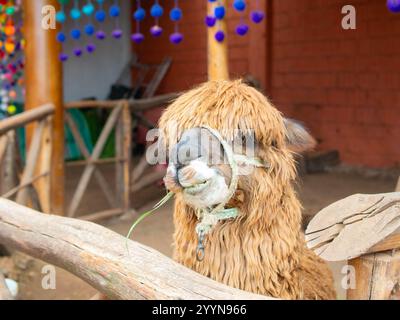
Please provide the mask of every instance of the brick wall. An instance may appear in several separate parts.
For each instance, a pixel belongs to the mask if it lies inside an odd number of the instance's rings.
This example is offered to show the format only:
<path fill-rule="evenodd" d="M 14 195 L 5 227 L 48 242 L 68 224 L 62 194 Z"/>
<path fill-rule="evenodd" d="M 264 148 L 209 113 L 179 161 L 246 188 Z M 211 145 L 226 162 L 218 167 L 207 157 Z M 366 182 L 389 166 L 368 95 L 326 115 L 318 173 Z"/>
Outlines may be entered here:
<path fill-rule="evenodd" d="M 273 24 L 272 88 L 269 93 L 276 105 L 287 115 L 305 122 L 320 142 L 320 149 L 339 149 L 343 163 L 374 167 L 385 167 L 398 166 L 400 162 L 400 93 L 398 89 L 400 85 L 400 15 L 391 14 L 386 8 L 384 0 L 356 0 L 348 1 L 326 0 L 281 0 L 273 2 L 274 17 Z M 341 28 L 341 7 L 350 3 L 355 6 L 357 11 L 357 30 L 346 31 Z"/>
<path fill-rule="evenodd" d="M 184 12 L 184 18 L 181 24 L 181 30 L 185 37 L 184 42 L 177 46 L 169 43 L 168 35 L 173 32 L 173 26 L 166 17 L 162 19 L 161 24 L 165 30 L 164 36 L 160 39 L 152 39 L 149 35 L 144 43 L 134 46 L 134 50 L 138 53 L 142 61 L 151 63 L 158 62 L 165 56 L 173 57 L 173 65 L 160 89 L 160 93 L 175 91 L 186 90 L 197 84 L 207 80 L 207 29 L 204 23 L 207 10 L 207 0 L 191 0 L 189 1 L 181 1 L 180 4 Z M 266 41 L 265 24 L 253 25 L 250 34 L 245 37 L 240 37 L 235 34 L 235 27 L 240 21 L 240 15 L 229 7 L 228 13 L 229 45 L 230 72 L 232 77 L 238 77 L 251 74 L 264 84 L 266 76 L 266 63 L 265 59 Z M 163 1 L 165 11 L 169 12 L 173 5 L 173 0 Z M 144 29 L 147 34 L 151 24 L 147 23 Z M 261 4 L 265 9 L 265 1 L 261 0 Z"/>
<path fill-rule="evenodd" d="M 264 88 L 269 81 L 267 94 L 286 115 L 303 121 L 317 138 L 322 150 L 339 149 L 343 163 L 373 167 L 392 167 L 400 164 L 400 62 L 400 15 L 391 14 L 386 8 L 384 0 L 272 0 L 273 8 L 271 47 L 271 64 L 267 62 L 266 25 L 255 27 L 248 37 L 241 38 L 233 34 L 239 18 L 231 9 L 228 17 L 230 34 L 229 45 L 229 55 L 231 74 L 235 77 L 251 74 L 262 82 Z M 206 0 L 180 1 L 186 15 L 181 27 L 186 39 L 179 47 L 168 43 L 168 37 L 158 40 L 147 39 L 145 43 L 135 47 L 142 60 L 148 62 L 157 62 L 167 55 L 174 59 L 173 65 L 158 93 L 184 90 L 207 79 L 207 56 L 206 29 L 203 22 L 206 11 Z M 353 4 L 357 10 L 357 30 L 344 31 L 341 27 L 341 7 L 347 4 Z M 172 26 L 163 20 L 167 35 L 172 31 Z M 167 11 L 172 7 L 172 1 L 164 1 Z M 158 112 L 153 115 L 154 120 L 158 117 Z M 265 7 L 266 0 L 261 1 Z"/>

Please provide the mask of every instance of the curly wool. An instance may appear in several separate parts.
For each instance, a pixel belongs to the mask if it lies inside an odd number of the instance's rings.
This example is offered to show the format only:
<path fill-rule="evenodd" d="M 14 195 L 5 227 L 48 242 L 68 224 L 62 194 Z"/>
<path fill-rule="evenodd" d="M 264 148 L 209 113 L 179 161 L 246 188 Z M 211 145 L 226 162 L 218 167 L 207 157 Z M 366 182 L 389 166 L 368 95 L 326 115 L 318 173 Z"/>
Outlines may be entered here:
<path fill-rule="evenodd" d="M 184 94 L 168 107 L 160 119 L 160 128 L 167 139 L 167 144 L 171 145 L 176 142 L 185 130 L 205 125 L 218 130 L 228 142 L 234 138 L 233 128 L 246 132 L 253 131 L 259 148 L 257 156 L 272 165 L 268 170 L 257 168 L 251 175 L 240 177 L 238 191 L 244 199 L 239 200 L 234 197 L 231 201 L 240 209 L 240 215 L 237 219 L 219 223 L 208 236 L 206 241 L 205 258 L 202 262 L 196 260 L 197 239 L 195 229 L 197 218 L 192 208 L 185 204 L 180 193 L 176 197 L 174 215 L 175 232 L 174 237 L 174 260 L 206 276 L 235 288 L 284 299 L 335 299 L 335 294 L 332 275 L 327 265 L 311 251 L 306 248 L 304 237 L 301 230 L 301 207 L 294 190 L 293 183 L 296 177 L 295 160 L 285 141 L 286 132 L 283 118 L 278 110 L 258 91 L 238 81 L 215 81 L 206 83 Z"/>

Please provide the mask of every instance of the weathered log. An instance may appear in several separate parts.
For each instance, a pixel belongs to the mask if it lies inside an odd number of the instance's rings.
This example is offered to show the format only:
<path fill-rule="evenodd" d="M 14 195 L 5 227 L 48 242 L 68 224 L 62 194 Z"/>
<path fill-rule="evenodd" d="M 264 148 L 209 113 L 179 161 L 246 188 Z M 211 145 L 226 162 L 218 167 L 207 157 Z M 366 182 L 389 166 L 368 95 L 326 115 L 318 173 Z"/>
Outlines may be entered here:
<path fill-rule="evenodd" d="M 356 194 L 334 203 L 320 211 L 312 220 L 309 224 L 306 231 L 306 239 L 308 247 L 312 249 L 325 260 L 330 261 L 337 261 L 350 260 L 372 251 L 376 252 L 376 248 L 385 248 L 388 250 L 388 244 L 392 245 L 392 249 L 400 247 L 400 243 L 397 242 L 399 238 L 395 236 L 397 228 L 400 228 L 400 192 L 394 193 L 367 195 Z"/>
<path fill-rule="evenodd" d="M 88 283 L 111 299 L 240 299 L 273 299 L 267 297 L 244 292 L 224 285 L 202 276 L 167 258 L 156 251 L 138 243 L 131 241 L 126 242 L 125 238 L 101 226 L 88 222 L 56 216 L 45 215 L 7 200 L 0 198 L 0 243 L 7 245 L 34 257 L 63 268 L 77 276 Z"/>

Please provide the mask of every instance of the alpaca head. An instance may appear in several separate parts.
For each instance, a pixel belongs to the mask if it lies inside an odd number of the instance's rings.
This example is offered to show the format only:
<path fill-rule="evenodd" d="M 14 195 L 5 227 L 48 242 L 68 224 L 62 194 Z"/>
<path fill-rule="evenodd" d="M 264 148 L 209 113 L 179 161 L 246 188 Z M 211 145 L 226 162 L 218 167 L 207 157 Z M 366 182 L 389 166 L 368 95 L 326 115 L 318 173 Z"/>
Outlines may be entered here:
<path fill-rule="evenodd" d="M 169 153 L 169 163 L 165 183 L 169 190 L 182 195 L 182 200 L 194 209 L 211 208 L 229 199 L 232 205 L 239 206 L 251 197 L 279 193 L 295 176 L 295 167 L 291 152 L 300 152 L 314 146 L 315 141 L 300 124 L 283 118 L 277 109 L 258 91 L 237 80 L 238 81 L 215 81 L 206 83 L 182 95 L 167 109 L 161 118 L 160 125 Z M 232 166 L 226 144 L 235 156 L 239 177 L 235 194 L 230 194 L 230 186 L 232 179 Z"/>

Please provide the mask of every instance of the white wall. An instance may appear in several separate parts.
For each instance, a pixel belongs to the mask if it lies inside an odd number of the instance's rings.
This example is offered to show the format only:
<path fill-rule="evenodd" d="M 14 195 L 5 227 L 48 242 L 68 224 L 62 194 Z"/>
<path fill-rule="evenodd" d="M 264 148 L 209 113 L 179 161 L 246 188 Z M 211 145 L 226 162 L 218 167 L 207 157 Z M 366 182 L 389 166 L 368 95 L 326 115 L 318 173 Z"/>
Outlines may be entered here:
<path fill-rule="evenodd" d="M 97 49 L 93 54 L 84 53 L 83 57 L 77 58 L 73 55 L 73 49 L 77 46 L 77 42 L 73 40 L 69 37 L 68 41 L 64 44 L 64 51 L 70 55 L 69 60 L 64 63 L 64 97 L 65 101 L 78 100 L 90 97 L 95 97 L 98 99 L 105 99 L 109 92 L 111 86 L 118 78 L 122 70 L 130 60 L 132 47 L 130 38 L 131 32 L 131 23 L 132 19 L 130 7 L 131 1 L 125 0 L 120 0 L 120 4 L 122 8 L 122 14 L 120 18 L 120 27 L 124 31 L 124 35 L 121 39 L 117 40 L 111 37 L 111 33 L 114 28 L 114 20 L 108 16 L 106 21 L 102 25 L 102 30 L 106 32 L 108 36 L 106 40 L 100 41 L 93 36 L 92 42 L 96 43 Z M 85 48 L 87 36 L 85 34 L 79 41 L 80 46 Z M 74 24 L 69 20 L 65 26 L 65 31 L 69 31 Z M 86 18 L 83 18 L 82 23 L 86 25 Z M 108 4 L 114 1 L 106 1 Z M 108 5 L 106 8 L 108 14 Z"/>

